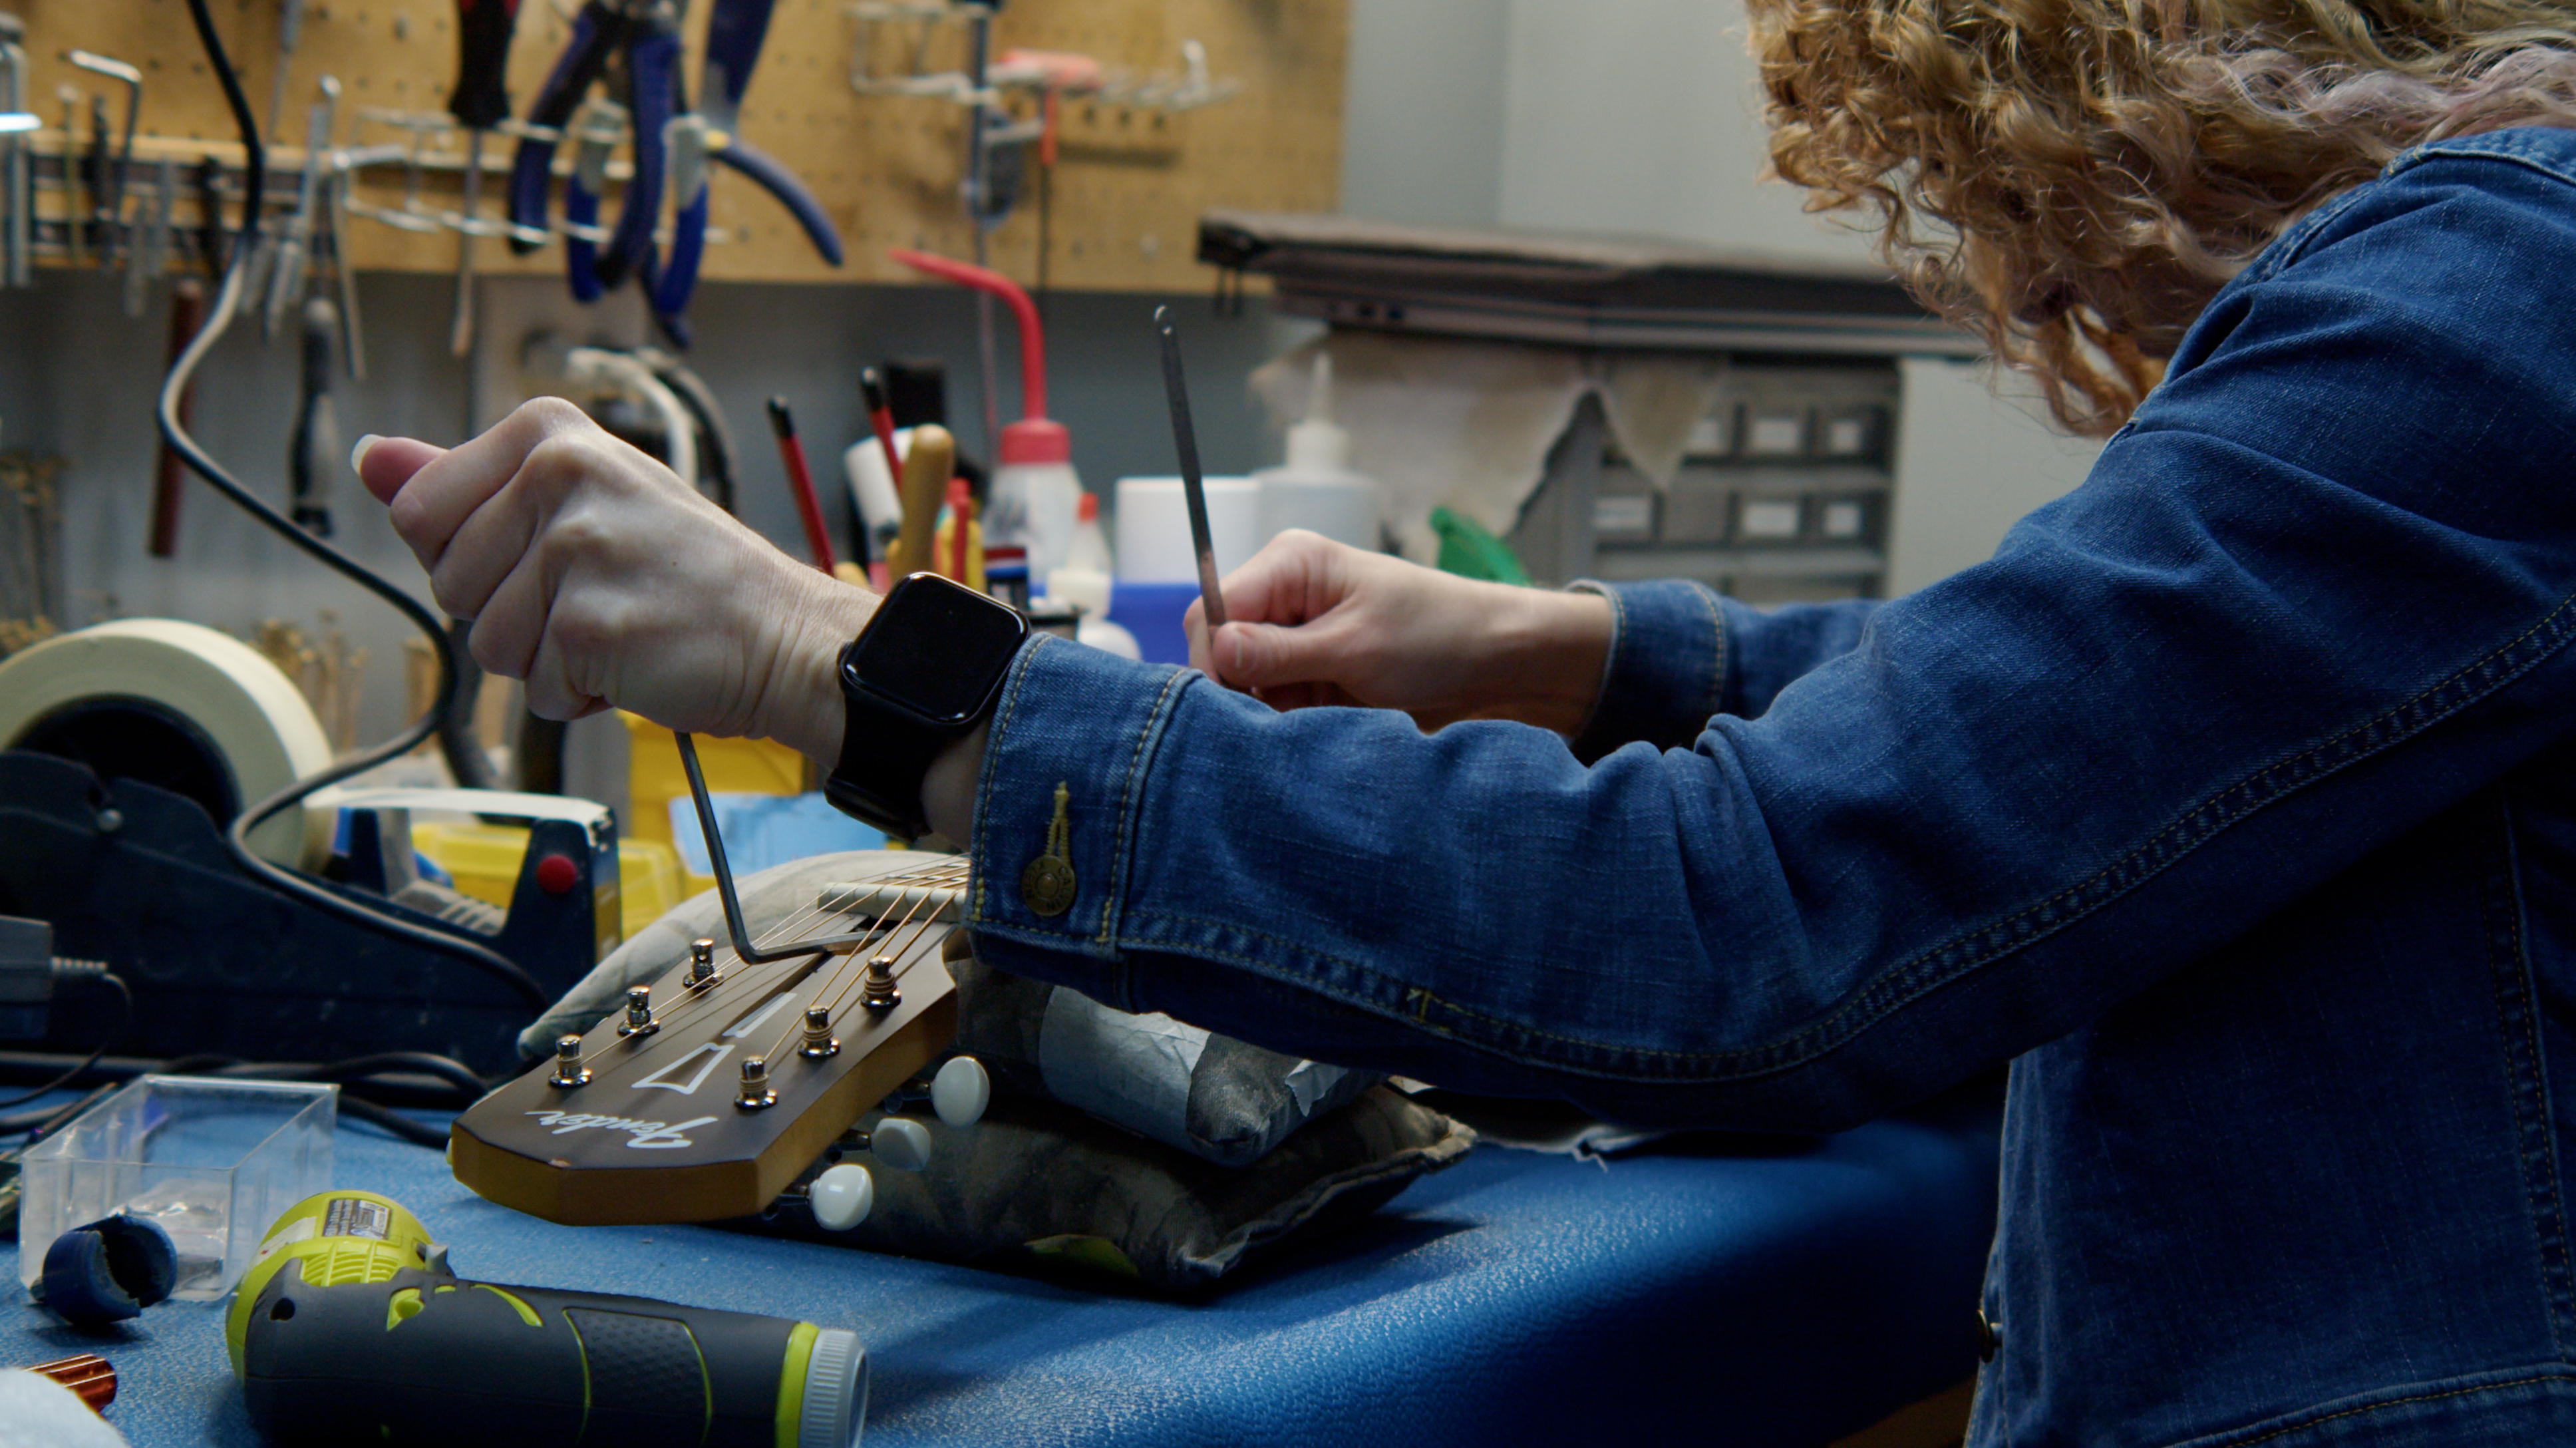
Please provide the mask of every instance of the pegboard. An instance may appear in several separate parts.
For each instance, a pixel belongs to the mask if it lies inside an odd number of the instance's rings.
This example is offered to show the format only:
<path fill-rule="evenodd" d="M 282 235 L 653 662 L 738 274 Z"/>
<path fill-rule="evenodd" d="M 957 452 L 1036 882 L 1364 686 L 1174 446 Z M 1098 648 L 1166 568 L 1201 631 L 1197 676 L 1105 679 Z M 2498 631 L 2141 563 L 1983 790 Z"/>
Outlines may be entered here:
<path fill-rule="evenodd" d="M 1189 291 L 1210 283 L 1193 256 L 1198 215 L 1218 207 L 1271 211 L 1332 210 L 1337 203 L 1349 0 L 1013 0 L 994 21 L 993 54 L 1019 47 L 1089 54 L 1114 73 L 1178 72 L 1184 39 L 1206 45 L 1211 73 L 1240 87 L 1225 100 L 1177 114 L 1067 96 L 1060 111 L 1060 159 L 1053 175 L 1048 277 L 1051 286 L 1109 290 Z M 704 277 L 735 280 L 917 282 L 884 256 L 893 245 L 970 256 L 974 237 L 959 202 L 967 109 L 947 99 L 858 93 L 848 82 L 859 22 L 845 0 L 780 0 L 741 117 L 743 136 L 796 171 L 839 227 L 849 258 L 836 270 L 815 255 L 783 208 L 741 175 L 714 168 Z M 63 53 L 78 47 L 136 64 L 145 74 L 138 155 L 159 154 L 155 138 L 190 139 L 228 156 L 234 127 L 199 48 L 184 0 L 0 0 L 26 19 L 30 106 L 52 127 L 59 125 L 58 87 L 108 93 L 121 121 L 122 86 L 68 65 Z M 293 167 L 320 76 L 332 73 L 344 86 L 340 143 L 349 144 L 360 107 L 439 111 L 453 82 L 455 14 L 447 0 L 322 0 L 309 6 L 287 73 L 287 104 L 274 165 Z M 277 64 L 278 0 L 214 0 L 219 32 L 263 121 Z M 455 233 L 409 233 L 354 215 L 347 222 L 352 260 L 360 270 L 452 271 Z M 551 0 L 523 0 L 509 71 L 513 105 L 522 115 L 566 39 L 569 21 Z M 990 238 L 992 264 L 1025 283 L 1037 276 L 1039 229 L 1034 186 Z M 523 258 L 492 238 L 475 248 L 479 272 L 552 273 L 562 268 L 560 244 Z M 455 208 L 462 145 L 433 143 L 422 203 Z M 514 140 L 487 142 L 482 212 L 497 217 Z M 963 65 L 964 26 L 934 29 L 922 57 L 933 70 Z M 402 203 L 401 174 L 389 167 L 367 170 L 358 197 L 381 206 Z M 693 100 L 709 0 L 692 0 L 686 71 Z M 395 140 L 395 132 L 370 125 L 354 132 L 366 141 Z"/>

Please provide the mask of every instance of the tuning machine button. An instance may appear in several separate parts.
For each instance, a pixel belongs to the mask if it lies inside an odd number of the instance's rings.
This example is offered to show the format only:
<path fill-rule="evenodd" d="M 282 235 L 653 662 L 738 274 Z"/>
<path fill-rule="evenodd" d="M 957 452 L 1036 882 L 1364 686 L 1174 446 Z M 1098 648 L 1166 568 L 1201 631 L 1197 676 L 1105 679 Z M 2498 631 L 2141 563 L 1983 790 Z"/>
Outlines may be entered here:
<path fill-rule="evenodd" d="M 628 989 L 626 1005 L 626 1019 L 619 1025 L 618 1034 L 622 1037 L 642 1037 L 651 1035 L 660 1029 L 660 1024 L 655 1018 L 651 1004 L 651 991 L 649 986 L 638 985 Z"/>
<path fill-rule="evenodd" d="M 848 1231 L 867 1219 L 873 1204 L 873 1179 L 865 1168 L 854 1163 L 831 1166 L 818 1176 L 809 1188 L 809 1201 L 817 1223 L 830 1231 Z"/>
<path fill-rule="evenodd" d="M 945 1125 L 958 1129 L 974 1126 L 981 1118 L 990 1101 L 990 1078 L 979 1062 L 970 1056 L 959 1055 L 944 1063 L 932 1079 L 930 1097 L 934 1112 Z"/>
<path fill-rule="evenodd" d="M 841 1045 L 832 1033 L 831 1013 L 828 1007 L 816 1006 L 805 1011 L 803 1037 L 798 1054 L 805 1059 L 813 1061 L 826 1060 L 837 1054 Z"/>
<path fill-rule="evenodd" d="M 581 1037 L 573 1034 L 565 1034 L 558 1037 L 553 1073 L 548 1077 L 548 1085 L 560 1089 L 571 1089 L 587 1084 L 593 1075 L 583 1062 L 581 1052 Z"/>
<path fill-rule="evenodd" d="M 880 1120 L 868 1136 L 868 1149 L 879 1162 L 893 1169 L 909 1172 L 920 1172 L 928 1166 L 932 1155 L 932 1140 L 927 1130 L 919 1123 L 903 1117 L 887 1117 Z"/>
<path fill-rule="evenodd" d="M 739 1109 L 750 1111 L 764 1109 L 777 1103 L 776 1092 L 771 1088 L 765 1058 L 756 1055 L 747 1057 L 741 1062 L 739 1090 L 733 1104 Z"/>

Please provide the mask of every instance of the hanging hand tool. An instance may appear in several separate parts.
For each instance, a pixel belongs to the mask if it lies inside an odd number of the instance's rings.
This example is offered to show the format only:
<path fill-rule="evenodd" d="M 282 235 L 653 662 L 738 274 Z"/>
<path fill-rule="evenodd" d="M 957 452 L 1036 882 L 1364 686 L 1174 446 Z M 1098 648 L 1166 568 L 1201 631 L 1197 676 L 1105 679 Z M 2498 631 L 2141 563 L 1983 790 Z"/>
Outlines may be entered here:
<path fill-rule="evenodd" d="M 616 144 L 624 135 L 627 117 L 626 108 L 601 96 L 586 102 L 569 129 L 578 142 L 565 188 L 567 272 L 574 299 L 586 305 L 602 296 L 596 265 L 599 247 L 608 235 L 597 224 L 609 160 Z M 544 191 L 541 177 L 537 203 L 542 220 Z"/>
<path fill-rule="evenodd" d="M 199 215 L 196 242 L 200 257 L 211 276 L 220 277 L 228 263 L 229 242 L 222 215 L 222 205 L 225 177 L 221 162 L 211 154 L 200 158 L 196 168 L 195 185 Z"/>
<path fill-rule="evenodd" d="M 333 336 L 339 325 L 336 306 L 326 297 L 316 296 L 303 305 L 302 394 L 289 462 L 292 521 L 316 537 L 330 538 L 333 524 L 325 501 L 327 482 L 343 459 L 331 388 Z"/>
<path fill-rule="evenodd" d="M 137 232 L 126 275 L 125 310 L 129 317 L 142 316 L 148 282 L 167 274 L 177 179 L 177 159 L 166 155 L 158 160 L 153 195 L 147 210 L 138 206 Z"/>
<path fill-rule="evenodd" d="M 338 308 L 346 370 L 352 381 L 365 382 L 367 373 L 354 270 L 347 258 L 344 226 L 351 176 L 346 168 L 335 165 L 329 183 L 329 195 L 323 210 L 324 242 L 338 296 Z"/>
<path fill-rule="evenodd" d="M 131 64 L 82 50 L 72 50 L 64 58 L 77 67 L 124 83 L 129 91 L 121 142 L 111 150 L 108 142 L 103 98 L 93 97 L 94 156 L 92 182 L 95 213 L 99 227 L 98 244 L 101 266 L 119 254 L 125 194 L 139 115 L 142 86 L 142 72 Z"/>
<path fill-rule="evenodd" d="M 320 85 L 324 99 L 310 107 L 304 161 L 300 176 L 297 206 L 279 243 L 262 323 L 263 339 L 272 336 L 283 321 L 287 308 L 300 300 L 304 293 L 322 176 L 322 170 L 336 122 L 339 85 L 335 78 L 324 76 Z"/>
<path fill-rule="evenodd" d="M 572 20 L 571 37 L 534 99 L 514 159 L 508 193 L 509 218 L 521 231 L 512 234 L 509 244 L 515 253 L 526 256 L 542 244 L 524 234 L 546 228 L 551 167 L 558 144 L 555 134 L 578 140 L 594 117 L 586 113 L 582 120 L 575 120 L 591 87 L 601 79 L 611 57 L 623 48 L 630 22 L 626 12 L 607 0 L 589 0 Z M 590 189 L 594 215 L 575 219 L 583 226 L 595 220 L 596 186 Z"/>
<path fill-rule="evenodd" d="M 567 187 L 567 272 L 575 299 L 590 302 L 631 275 L 649 277 L 654 273 L 653 238 L 663 189 L 667 144 L 665 129 L 679 106 L 680 0 L 589 0 L 575 18 L 570 39 L 544 82 L 527 118 L 535 134 L 524 135 L 514 160 L 510 190 L 511 221 L 529 232 L 546 228 L 552 162 L 560 137 L 576 141 L 575 175 Z M 609 140 L 602 140 L 599 129 L 612 111 L 583 106 L 590 88 L 605 79 L 623 88 L 625 116 L 633 125 L 634 161 L 617 226 L 602 245 L 584 232 L 595 224 Z M 524 254 L 537 244 L 514 235 L 513 245 Z"/>
<path fill-rule="evenodd" d="M 98 267 L 105 268 L 113 238 L 108 235 L 107 189 L 113 151 L 113 141 L 104 98 L 94 93 L 89 96 L 91 139 L 88 153 L 80 162 L 81 182 L 89 197 L 88 219 L 82 222 L 75 208 L 69 220 L 83 234 L 85 246 L 95 255 Z"/>
<path fill-rule="evenodd" d="M 463 180 L 456 288 L 450 340 L 452 354 L 463 358 L 471 349 L 473 329 L 473 255 L 485 135 L 511 112 L 505 86 L 508 53 L 519 0 L 458 0 L 459 67 L 457 84 L 449 99 L 449 111 L 468 132 L 468 152 Z"/>
<path fill-rule="evenodd" d="M 271 78 L 271 88 L 263 134 L 274 139 L 279 133 L 282 123 L 292 56 L 297 46 L 307 0 L 281 0 L 276 58 Z"/>
<path fill-rule="evenodd" d="M 669 141 L 672 193 L 681 199 L 671 254 L 656 280 L 652 308 L 667 334 L 685 346 L 685 313 L 699 269 L 707 207 L 703 161 L 720 161 L 767 190 L 790 211 L 820 255 L 833 267 L 843 264 L 841 240 L 819 203 L 788 169 L 741 138 L 740 106 L 769 24 L 775 0 L 717 0 L 709 25 L 701 71 L 699 114 L 674 120 Z"/>
<path fill-rule="evenodd" d="M 33 206 L 32 171 L 27 145 L 16 131 L 0 134 L 0 207 L 5 207 L 5 221 L 0 221 L 0 286 L 25 287 L 31 285 L 32 223 Z M 27 103 L 25 90 L 28 62 L 22 43 L 25 25 L 17 15 L 0 12 L 0 112 L 23 113 Z"/>
<path fill-rule="evenodd" d="M 175 556 L 179 511 L 185 476 L 179 458 L 165 435 L 158 447 L 148 549 L 151 557 L 165 559 Z M 205 285 L 197 277 L 187 276 L 173 284 L 168 352 L 172 364 L 196 337 L 204 317 Z M 193 415 L 194 388 L 193 384 L 181 395 L 177 410 L 183 432 Z M 206 203 L 211 211 L 213 200 L 210 192 Z"/>
<path fill-rule="evenodd" d="M 617 224 L 596 264 L 598 286 L 613 290 L 632 274 L 649 284 L 655 269 L 654 240 L 664 187 L 667 153 L 666 128 L 677 110 L 680 77 L 682 5 L 675 0 L 649 0 L 636 6 L 624 53 L 633 138 L 633 171 L 624 195 Z"/>

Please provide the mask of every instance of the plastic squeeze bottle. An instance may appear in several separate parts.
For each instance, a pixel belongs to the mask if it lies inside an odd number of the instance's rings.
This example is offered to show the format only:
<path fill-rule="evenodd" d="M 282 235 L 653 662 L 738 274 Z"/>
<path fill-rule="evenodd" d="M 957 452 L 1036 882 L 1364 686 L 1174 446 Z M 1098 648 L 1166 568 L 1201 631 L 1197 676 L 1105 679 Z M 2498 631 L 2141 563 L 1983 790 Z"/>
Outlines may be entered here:
<path fill-rule="evenodd" d="M 1020 338 L 1023 417 L 1003 427 L 998 443 L 998 460 L 984 502 L 983 532 L 988 548 L 1025 548 L 1030 580 L 1044 579 L 1064 561 L 1082 488 L 1070 460 L 1070 438 L 1063 425 L 1047 417 L 1044 338 L 1037 310 L 1025 291 L 1011 280 L 983 267 L 897 248 L 889 254 L 904 265 L 1000 297 L 1015 314 Z"/>
<path fill-rule="evenodd" d="M 1332 366 L 1329 352 L 1319 349 L 1314 359 L 1305 418 L 1287 428 L 1286 464 L 1253 474 L 1260 487 L 1261 535 L 1265 541 L 1290 528 L 1303 528 L 1371 552 L 1381 547 L 1378 489 L 1373 481 L 1349 468 L 1349 433 L 1332 421 Z"/>

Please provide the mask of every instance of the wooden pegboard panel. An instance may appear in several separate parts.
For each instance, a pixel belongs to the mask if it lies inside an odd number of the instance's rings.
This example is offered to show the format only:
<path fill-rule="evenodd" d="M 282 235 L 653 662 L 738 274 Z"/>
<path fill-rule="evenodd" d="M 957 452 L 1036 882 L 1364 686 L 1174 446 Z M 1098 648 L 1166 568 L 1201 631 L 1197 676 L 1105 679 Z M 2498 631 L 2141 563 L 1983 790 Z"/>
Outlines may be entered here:
<path fill-rule="evenodd" d="M 1205 43 L 1213 75 L 1241 86 L 1225 101 L 1173 115 L 1068 97 L 1062 109 L 1062 157 L 1054 178 L 1049 282 L 1064 288 L 1188 291 L 1210 283 L 1192 257 L 1198 214 L 1220 206 L 1266 211 L 1330 210 L 1337 204 L 1348 0 L 1014 0 L 995 22 L 994 52 L 1019 47 L 1087 53 L 1115 73 L 1178 72 L 1183 39 Z M 704 276 L 740 280 L 915 281 L 883 256 L 897 244 L 965 256 L 973 240 L 958 199 L 965 111 L 948 100 L 856 93 L 847 81 L 858 24 L 842 0 L 780 0 L 744 111 L 743 134 L 799 173 L 840 227 L 850 258 L 839 270 L 821 263 L 783 210 L 744 178 L 717 167 L 710 216 L 726 236 L 707 250 Z M 58 118 L 57 86 L 120 90 L 60 59 L 76 47 L 130 61 L 146 73 L 141 129 L 146 135 L 224 142 L 234 131 L 181 0 L 0 0 L 27 20 L 31 105 L 52 125 Z M 319 76 L 333 73 L 345 87 L 342 142 L 357 107 L 440 110 L 454 76 L 454 9 L 446 0 L 325 0 L 310 7 L 289 69 L 284 142 L 297 145 Z M 264 117 L 277 59 L 277 0 L 215 0 L 215 16 L 256 112 Z M 413 234 L 352 217 L 351 252 L 360 269 L 444 272 L 455 264 L 453 234 Z M 568 23 L 549 0 L 524 0 L 509 72 L 513 102 L 523 111 L 564 42 Z M 993 263 L 1023 282 L 1036 276 L 1038 227 L 1033 192 L 992 236 Z M 489 239 L 476 252 L 483 271 L 548 273 L 561 269 L 556 247 L 522 259 Z M 936 32 L 925 57 L 933 68 L 953 68 L 963 59 L 963 27 Z M 687 71 L 693 95 L 708 0 L 691 4 Z M 400 203 L 398 174 L 385 168 L 359 194 L 379 204 Z M 455 175 L 432 172 L 425 202 L 453 208 Z M 503 176 L 491 170 L 483 188 L 485 211 L 497 214 Z M 513 142 L 496 137 L 486 165 L 505 168 Z M 366 139 L 392 139 L 393 132 L 369 126 Z"/>

